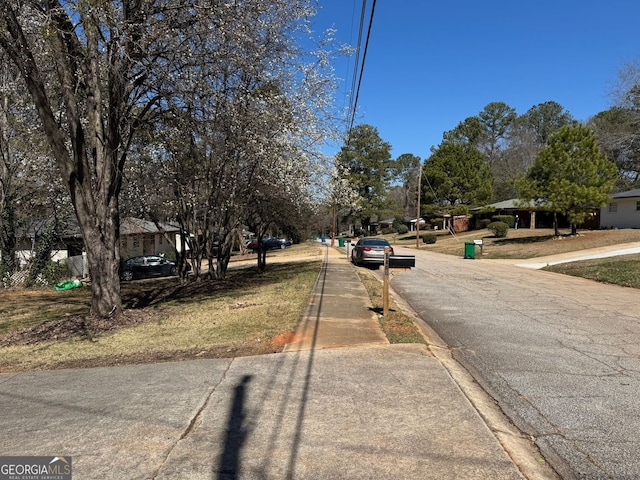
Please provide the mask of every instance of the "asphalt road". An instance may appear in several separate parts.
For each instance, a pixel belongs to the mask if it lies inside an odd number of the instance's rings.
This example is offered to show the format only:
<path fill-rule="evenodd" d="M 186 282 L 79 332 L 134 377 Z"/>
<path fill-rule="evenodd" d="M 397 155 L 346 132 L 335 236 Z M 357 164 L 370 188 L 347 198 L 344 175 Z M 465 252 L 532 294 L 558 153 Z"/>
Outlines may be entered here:
<path fill-rule="evenodd" d="M 460 257 L 398 248 L 395 253 L 416 255 L 416 269 L 396 274 L 390 284 L 450 347 L 455 358 L 466 367 L 520 429 L 532 436 L 545 457 L 563 478 L 600 479 L 640 479 L 640 291 L 511 265 L 507 262 L 482 259 L 462 259 L 463 246 Z"/>

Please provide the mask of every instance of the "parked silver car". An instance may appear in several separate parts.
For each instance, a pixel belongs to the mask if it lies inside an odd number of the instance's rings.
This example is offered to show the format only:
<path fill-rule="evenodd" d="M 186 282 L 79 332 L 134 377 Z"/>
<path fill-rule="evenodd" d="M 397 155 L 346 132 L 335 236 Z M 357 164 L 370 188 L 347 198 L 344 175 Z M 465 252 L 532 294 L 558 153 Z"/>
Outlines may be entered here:
<path fill-rule="evenodd" d="M 393 255 L 393 249 L 387 240 L 379 238 L 366 237 L 359 240 L 352 249 L 351 256 L 352 262 L 357 265 L 373 264 L 384 265 L 384 251 L 385 247 L 389 247 L 390 251 L 390 255 Z"/>

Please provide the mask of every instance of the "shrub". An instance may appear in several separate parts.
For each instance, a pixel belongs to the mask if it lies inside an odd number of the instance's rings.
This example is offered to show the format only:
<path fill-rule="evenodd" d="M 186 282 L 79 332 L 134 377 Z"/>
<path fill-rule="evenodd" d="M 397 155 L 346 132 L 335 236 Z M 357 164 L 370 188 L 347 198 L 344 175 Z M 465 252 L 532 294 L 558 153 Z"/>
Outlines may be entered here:
<path fill-rule="evenodd" d="M 437 235 L 434 233 L 427 233 L 422 235 L 423 242 L 426 244 L 434 244 L 436 243 Z"/>
<path fill-rule="evenodd" d="M 504 222 L 492 222 L 487 227 L 496 237 L 501 238 L 506 238 L 509 229 L 509 225 Z"/>
<path fill-rule="evenodd" d="M 408 228 L 406 225 L 402 224 L 403 225 L 399 225 L 397 229 L 398 234 L 404 234 L 408 233 Z"/>
<path fill-rule="evenodd" d="M 382 228 L 382 234 L 385 235 L 396 233 L 396 230 L 392 227 Z"/>
<path fill-rule="evenodd" d="M 515 217 L 511 215 L 497 215 L 492 217 L 492 222 L 502 222 L 507 224 L 509 228 L 513 228 L 515 225 Z"/>
<path fill-rule="evenodd" d="M 489 219 L 480 219 L 476 221 L 476 223 L 475 228 L 478 230 L 486 229 L 491 222 L 491 220 Z"/>
<path fill-rule="evenodd" d="M 405 226 L 402 218 L 400 217 L 396 217 L 393 222 L 392 227 L 395 231 L 400 233 L 400 228 L 403 226 Z"/>

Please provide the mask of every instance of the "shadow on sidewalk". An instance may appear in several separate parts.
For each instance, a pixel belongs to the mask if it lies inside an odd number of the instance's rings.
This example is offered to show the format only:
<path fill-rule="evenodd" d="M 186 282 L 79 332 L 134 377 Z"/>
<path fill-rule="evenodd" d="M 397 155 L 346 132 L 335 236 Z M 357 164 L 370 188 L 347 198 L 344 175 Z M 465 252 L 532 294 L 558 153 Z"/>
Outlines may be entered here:
<path fill-rule="evenodd" d="M 285 419 L 293 417 L 288 411 L 291 404 L 297 405 L 298 410 L 295 419 L 294 433 L 286 469 L 286 479 L 292 480 L 295 474 L 298 455 L 302 439 L 303 425 L 310 386 L 317 338 L 318 326 L 321 317 L 323 296 L 326 282 L 328 262 L 328 251 L 325 251 L 322 267 L 317 282 L 321 285 L 316 316 L 312 324 L 313 332 L 312 347 L 308 353 L 307 365 L 301 365 L 298 360 L 293 362 L 294 368 L 289 372 L 286 387 L 282 393 L 278 412 L 273 414 L 280 420 L 273 427 L 266 449 L 262 455 L 263 461 L 260 470 L 265 473 L 270 471 L 270 462 L 282 431 Z M 241 453 L 249 436 L 260 418 L 268 396 L 273 393 L 268 389 L 264 391 L 258 406 L 254 411 L 248 411 L 245 405 L 252 376 L 246 374 L 234 388 L 234 395 L 229 411 L 223 449 L 217 462 L 214 462 L 213 480 L 234 480 L 244 475 L 241 460 Z M 302 391 L 299 401 L 293 398 L 293 383 L 300 366 L 305 369 Z M 275 378 L 282 370 L 285 357 L 282 357 L 269 385 L 275 384 Z M 298 359 L 303 355 L 302 350 L 295 353 Z"/>

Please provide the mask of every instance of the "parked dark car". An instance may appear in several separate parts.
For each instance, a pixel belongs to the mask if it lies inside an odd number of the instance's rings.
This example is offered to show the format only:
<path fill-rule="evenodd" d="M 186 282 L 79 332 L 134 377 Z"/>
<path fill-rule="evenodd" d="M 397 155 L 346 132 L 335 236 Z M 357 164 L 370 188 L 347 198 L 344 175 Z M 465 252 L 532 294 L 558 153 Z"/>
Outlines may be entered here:
<path fill-rule="evenodd" d="M 374 264 L 384 265 L 384 251 L 385 247 L 389 247 L 390 251 L 390 256 L 394 254 L 393 249 L 386 239 L 366 237 L 359 240 L 352 249 L 351 258 L 353 263 L 357 265 Z"/>
<path fill-rule="evenodd" d="M 262 243 L 264 250 L 285 249 L 288 245 L 280 239 L 274 238 L 263 238 Z M 256 253 L 258 250 L 258 244 L 257 240 L 252 240 L 247 246 L 247 248 L 252 250 Z"/>
<path fill-rule="evenodd" d="M 177 264 L 173 261 L 164 257 L 156 255 L 145 255 L 130 258 L 122 263 L 120 273 L 122 280 L 127 281 L 135 279 L 148 278 L 166 276 L 177 275 L 178 271 Z M 190 269 L 190 267 L 187 263 L 187 268 Z"/>

